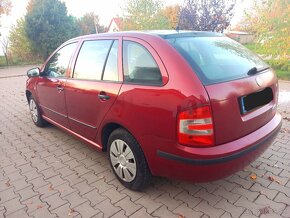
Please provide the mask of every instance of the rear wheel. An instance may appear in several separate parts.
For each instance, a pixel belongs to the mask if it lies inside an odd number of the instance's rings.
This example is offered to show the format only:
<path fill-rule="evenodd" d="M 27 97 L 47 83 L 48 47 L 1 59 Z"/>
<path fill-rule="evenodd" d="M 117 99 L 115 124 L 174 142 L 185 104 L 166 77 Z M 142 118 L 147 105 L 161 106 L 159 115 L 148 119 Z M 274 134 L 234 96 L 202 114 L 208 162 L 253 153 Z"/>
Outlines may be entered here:
<path fill-rule="evenodd" d="M 30 95 L 29 100 L 29 107 L 32 120 L 35 125 L 39 127 L 42 127 L 47 125 L 47 122 L 42 118 L 39 107 L 38 105 L 32 95 L 31 97 Z"/>
<path fill-rule="evenodd" d="M 112 132 L 109 138 L 108 143 L 108 149 L 110 164 L 115 174 L 120 182 L 126 187 L 135 190 L 140 190 L 149 184 L 151 178 L 151 174 L 144 155 L 142 150 L 140 146 L 136 140 L 129 132 L 125 130 L 120 128 Z"/>

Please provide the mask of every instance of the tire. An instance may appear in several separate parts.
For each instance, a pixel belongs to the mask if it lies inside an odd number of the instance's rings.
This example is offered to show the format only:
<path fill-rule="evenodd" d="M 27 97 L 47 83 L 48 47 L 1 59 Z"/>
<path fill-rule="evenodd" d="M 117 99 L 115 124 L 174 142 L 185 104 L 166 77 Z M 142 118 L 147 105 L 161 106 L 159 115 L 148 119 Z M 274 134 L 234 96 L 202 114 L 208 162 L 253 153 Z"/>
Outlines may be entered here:
<path fill-rule="evenodd" d="M 48 124 L 42 117 L 40 111 L 40 109 L 36 101 L 35 100 L 32 95 L 29 98 L 29 107 L 32 120 L 35 125 L 39 127 L 43 127 L 47 125 Z"/>
<path fill-rule="evenodd" d="M 108 153 L 110 164 L 114 173 L 120 182 L 126 187 L 133 190 L 141 190 L 147 186 L 150 182 L 151 178 L 151 173 L 146 160 L 143 152 L 140 146 L 134 137 L 127 131 L 124 129 L 120 128 L 113 131 L 110 136 L 108 142 Z"/>

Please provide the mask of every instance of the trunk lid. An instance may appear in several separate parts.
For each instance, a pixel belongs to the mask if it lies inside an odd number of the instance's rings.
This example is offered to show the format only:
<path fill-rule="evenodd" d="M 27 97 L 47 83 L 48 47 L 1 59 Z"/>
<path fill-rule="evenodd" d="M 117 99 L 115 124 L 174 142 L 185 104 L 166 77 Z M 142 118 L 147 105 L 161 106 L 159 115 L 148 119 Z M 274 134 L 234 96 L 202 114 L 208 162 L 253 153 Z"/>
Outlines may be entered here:
<path fill-rule="evenodd" d="M 205 86 L 211 102 L 213 118 L 216 145 L 226 143 L 242 137 L 256 130 L 264 125 L 272 119 L 276 112 L 278 88 L 277 80 L 274 72 L 270 68 L 262 73 L 251 76 L 241 79 L 215 84 Z"/>

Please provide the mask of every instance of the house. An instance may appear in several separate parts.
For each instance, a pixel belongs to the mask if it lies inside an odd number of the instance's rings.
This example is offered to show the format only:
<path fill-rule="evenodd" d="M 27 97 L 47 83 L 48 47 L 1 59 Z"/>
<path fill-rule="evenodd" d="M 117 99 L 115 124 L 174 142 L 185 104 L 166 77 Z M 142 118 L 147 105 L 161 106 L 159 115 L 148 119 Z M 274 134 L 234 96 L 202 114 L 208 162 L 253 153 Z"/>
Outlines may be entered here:
<path fill-rule="evenodd" d="M 228 31 L 224 33 L 226 34 L 225 35 L 237 41 L 242 44 L 245 44 L 253 42 L 255 36 L 253 34 L 245 32 L 237 31 Z"/>
<path fill-rule="evenodd" d="M 109 25 L 107 33 L 108 32 L 117 32 L 122 31 L 122 19 L 120 18 L 112 18 L 112 19 Z"/>

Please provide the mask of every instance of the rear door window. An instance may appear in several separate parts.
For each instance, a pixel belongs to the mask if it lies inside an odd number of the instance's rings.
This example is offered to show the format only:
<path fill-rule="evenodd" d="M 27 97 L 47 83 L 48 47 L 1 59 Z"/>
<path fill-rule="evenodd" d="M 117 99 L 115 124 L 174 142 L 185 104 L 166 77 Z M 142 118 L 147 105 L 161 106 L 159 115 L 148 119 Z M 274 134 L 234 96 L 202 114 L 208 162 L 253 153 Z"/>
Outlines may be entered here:
<path fill-rule="evenodd" d="M 263 69 L 269 67 L 259 57 L 240 44 L 226 37 L 176 37 L 166 39 L 187 61 L 198 75 L 204 85 L 206 85 L 228 81 L 242 78 L 247 76 L 248 71 L 254 67 L 258 69 Z"/>
<path fill-rule="evenodd" d="M 160 70 L 156 62 L 150 52 L 142 45 L 138 43 L 130 41 L 123 41 L 123 58 L 124 78 L 125 82 L 132 83 L 142 84 L 147 85 L 162 85 L 162 78 Z"/>
<path fill-rule="evenodd" d="M 119 41 L 115 40 L 112 46 L 106 62 L 106 65 L 104 71 L 102 80 L 111 81 L 117 81 L 119 80 L 118 73 L 118 42 Z"/>

